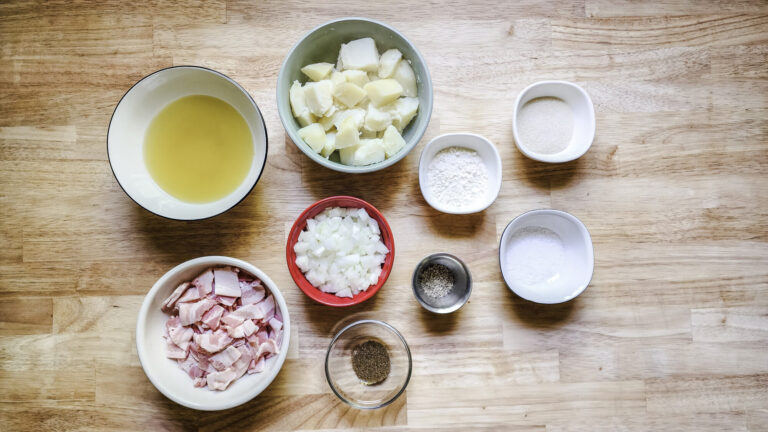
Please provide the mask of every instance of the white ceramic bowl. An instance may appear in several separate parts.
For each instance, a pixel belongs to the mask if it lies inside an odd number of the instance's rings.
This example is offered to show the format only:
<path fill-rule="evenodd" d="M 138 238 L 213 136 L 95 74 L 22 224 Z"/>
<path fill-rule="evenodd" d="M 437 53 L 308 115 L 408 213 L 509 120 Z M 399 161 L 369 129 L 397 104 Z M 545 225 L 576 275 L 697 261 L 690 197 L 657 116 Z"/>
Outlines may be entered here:
<path fill-rule="evenodd" d="M 520 297 L 536 303 L 551 304 L 566 302 L 581 294 L 588 286 L 592 277 L 594 266 L 594 257 L 591 237 L 584 224 L 576 217 L 566 212 L 548 209 L 540 209 L 527 212 L 513 219 L 506 227 L 501 237 L 499 249 L 499 262 L 503 277 L 508 287 Z M 533 286 L 516 279 L 508 267 L 509 258 L 508 253 L 515 234 L 520 230 L 529 227 L 540 227 L 548 229 L 557 234 L 562 241 L 564 250 L 563 265 L 559 270 L 559 275 Z"/>
<path fill-rule="evenodd" d="M 513 132 L 516 146 L 523 154 L 532 159 L 550 163 L 560 163 L 574 160 L 582 156 L 591 147 L 595 133 L 595 116 L 593 104 L 587 92 L 579 86 L 573 83 L 565 81 L 542 81 L 533 84 L 524 89 L 516 99 L 513 117 Z M 574 128 L 571 140 L 565 149 L 557 153 L 547 154 L 535 152 L 521 140 L 518 131 L 518 114 L 522 107 L 530 100 L 541 97 L 553 97 L 561 99 L 569 105 L 574 115 Z"/>
<path fill-rule="evenodd" d="M 247 91 L 230 78 L 216 71 L 196 66 L 178 66 L 156 71 L 137 82 L 119 101 L 111 118 L 107 140 L 108 157 L 115 177 L 128 196 L 141 206 L 151 212 L 170 219 L 187 220 L 203 219 L 223 213 L 244 199 L 256 184 L 263 170 L 267 155 L 267 134 L 263 118 L 256 104 Z M 191 203 L 182 201 L 165 192 L 151 177 L 144 162 L 143 147 L 145 133 L 153 118 L 168 104 L 178 99 L 190 95 L 206 95 L 218 98 L 233 106 L 243 117 L 250 129 L 253 139 L 254 155 L 251 167 L 244 181 L 228 196 L 210 203 Z"/>
<path fill-rule="evenodd" d="M 430 206 L 439 211 L 452 214 L 468 214 L 482 211 L 489 207 L 496 199 L 500 190 L 502 177 L 501 159 L 495 146 L 487 139 L 479 135 L 468 133 L 455 133 L 441 135 L 432 139 L 425 147 L 421 153 L 419 165 L 419 182 L 421 191 L 425 199 Z M 449 147 L 462 147 L 475 150 L 482 159 L 487 169 L 489 184 L 484 196 L 474 206 L 466 208 L 456 208 L 439 203 L 428 188 L 428 166 L 438 152 Z"/>
<path fill-rule="evenodd" d="M 151 289 L 143 301 L 138 317 L 136 329 L 136 342 L 139 359 L 147 376 L 156 388 L 168 398 L 184 406 L 195 409 L 208 411 L 221 410 L 238 406 L 252 399 L 262 392 L 276 377 L 285 360 L 290 340 L 290 328 L 291 324 L 286 302 L 274 282 L 258 268 L 242 260 L 220 256 L 208 256 L 190 260 L 175 267 L 162 276 Z M 238 267 L 259 278 L 272 294 L 282 315 L 284 332 L 280 353 L 264 372 L 244 376 L 234 382 L 225 391 L 213 391 L 206 388 L 194 388 L 192 379 L 181 369 L 176 361 L 166 358 L 166 349 L 162 331 L 169 316 L 160 310 L 162 303 L 180 283 L 190 280 L 206 268 L 214 265 L 228 265 Z"/>

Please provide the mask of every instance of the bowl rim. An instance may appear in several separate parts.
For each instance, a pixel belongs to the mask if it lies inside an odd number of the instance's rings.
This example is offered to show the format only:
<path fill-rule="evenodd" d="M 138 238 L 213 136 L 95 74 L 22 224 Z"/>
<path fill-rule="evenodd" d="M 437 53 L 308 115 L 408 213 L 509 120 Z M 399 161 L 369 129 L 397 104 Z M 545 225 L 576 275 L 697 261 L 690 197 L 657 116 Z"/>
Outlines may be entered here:
<path fill-rule="evenodd" d="M 445 252 L 436 252 L 426 256 L 418 263 L 414 269 L 411 282 L 413 294 L 417 301 L 428 311 L 439 314 L 448 314 L 456 311 L 463 307 L 468 302 L 472 292 L 473 283 L 471 273 L 466 263 L 455 255 Z M 447 257 L 454 260 L 460 264 L 467 276 L 467 291 L 464 297 L 456 303 L 446 308 L 436 308 L 426 303 L 417 293 L 417 278 L 420 270 L 439 257 Z"/>
<path fill-rule="evenodd" d="M 156 389 L 169 399 L 183 406 L 202 411 L 216 411 L 232 408 L 243 404 L 253 399 L 265 390 L 276 378 L 285 362 L 290 344 L 291 323 L 287 304 L 276 283 L 264 272 L 254 265 L 243 260 L 231 257 L 213 255 L 215 256 L 204 256 L 185 261 L 175 266 L 160 277 L 145 296 L 139 311 L 135 329 L 136 349 L 140 363 L 145 374 Z M 269 290 L 275 299 L 282 315 L 284 326 L 283 339 L 277 359 L 271 370 L 267 371 L 262 380 L 249 391 L 239 398 L 230 399 L 204 406 L 193 403 L 183 397 L 172 392 L 163 384 L 163 380 L 152 374 L 148 373 L 146 365 L 151 360 L 145 349 L 146 342 L 144 338 L 146 323 L 153 299 L 157 297 L 162 286 L 182 271 L 201 264 L 214 266 L 218 264 L 236 266 L 259 278 Z"/>
<path fill-rule="evenodd" d="M 592 241 L 591 235 L 585 224 L 577 217 L 565 211 L 547 208 L 541 208 L 527 211 L 517 216 L 510 221 L 505 228 L 500 237 L 498 251 L 498 261 L 500 271 L 505 284 L 509 290 L 521 298 L 534 303 L 543 304 L 558 304 L 565 303 L 574 299 L 583 293 L 589 285 L 594 275 L 594 245 Z M 544 301 L 541 299 L 530 298 L 519 293 L 508 283 L 501 256 L 502 246 L 510 228 L 516 222 L 522 218 L 534 216 L 543 214 L 548 214 L 560 216 L 574 224 L 585 237 L 586 242 L 589 243 L 588 253 L 588 257 L 590 264 L 590 272 L 588 280 L 577 288 L 569 297 L 556 301 Z"/>
<path fill-rule="evenodd" d="M 418 171 L 419 179 L 419 184 L 422 195 L 427 203 L 434 209 L 447 214 L 469 214 L 482 212 L 491 206 L 497 199 L 501 189 L 503 173 L 501 157 L 495 145 L 490 140 L 483 136 L 475 133 L 467 132 L 456 132 L 443 134 L 435 137 L 427 143 L 420 154 Z M 490 148 L 494 156 L 494 164 L 495 168 L 498 173 L 498 181 L 492 187 L 494 192 L 488 201 L 476 206 L 465 209 L 452 209 L 439 203 L 432 198 L 426 183 L 428 164 L 432 159 L 426 160 L 426 154 L 429 149 L 438 145 L 441 140 L 447 139 L 453 137 L 468 137 L 477 141 Z"/>
<path fill-rule="evenodd" d="M 374 19 L 362 17 L 342 17 L 325 22 L 315 27 L 303 35 L 289 50 L 280 67 L 276 89 L 276 95 L 278 114 L 284 129 L 295 146 L 316 163 L 334 171 L 353 174 L 360 174 L 378 171 L 393 165 L 406 157 L 420 142 L 427 130 L 433 110 L 433 85 L 427 63 L 423 56 L 410 39 L 393 27 L 383 22 Z M 415 60 L 424 65 L 424 87 L 429 89 L 429 103 L 425 112 L 420 103 L 418 116 L 425 115 L 427 120 L 422 129 L 415 131 L 412 143 L 407 142 L 405 147 L 392 157 L 378 163 L 362 166 L 346 165 L 329 160 L 310 150 L 307 145 L 301 145 L 304 141 L 289 126 L 289 122 L 293 121 L 293 113 L 285 113 L 281 108 L 279 102 L 282 94 L 280 90 L 284 80 L 283 72 L 287 65 L 288 60 L 296 50 L 299 45 L 305 41 L 309 36 L 325 27 L 347 21 L 360 21 L 365 22 L 383 27 L 394 33 L 405 41 L 414 52 Z M 287 103 L 290 109 L 290 102 Z"/>
<path fill-rule="evenodd" d="M 324 305 L 336 307 L 344 307 L 357 305 L 373 297 L 386 282 L 394 266 L 395 254 L 395 242 L 393 233 L 384 215 L 373 205 L 357 197 L 342 195 L 338 195 L 321 199 L 306 208 L 296 219 L 289 232 L 286 242 L 286 260 L 290 275 L 302 292 L 312 299 Z M 295 263 L 295 253 L 293 249 L 300 233 L 304 228 L 310 212 L 319 208 L 323 210 L 334 205 L 337 200 L 346 200 L 351 201 L 368 211 L 370 216 L 378 221 L 381 232 L 386 232 L 391 241 L 391 245 L 386 245 L 390 250 L 385 259 L 385 263 L 382 267 L 382 272 L 376 284 L 369 286 L 367 290 L 361 292 L 350 298 L 338 297 L 331 293 L 324 293 L 309 282 Z M 392 264 L 387 268 L 386 263 L 390 259 Z M 343 204 L 338 207 L 345 207 Z"/>
<path fill-rule="evenodd" d="M 326 353 L 324 365 L 326 380 L 333 393 L 341 400 L 351 406 L 358 409 L 369 410 L 382 408 L 391 404 L 404 392 L 409 383 L 412 372 L 412 355 L 408 343 L 399 331 L 391 325 L 383 321 L 374 319 L 362 319 L 353 322 L 345 326 L 335 334 L 328 346 Z M 333 384 L 330 377 L 330 372 L 328 366 L 331 350 L 335 344 L 345 332 L 354 327 L 365 324 L 371 324 L 381 326 L 394 333 L 400 340 L 406 352 L 408 361 L 408 369 L 406 377 L 402 387 L 392 398 L 381 404 L 374 406 L 366 406 L 360 405 L 342 396 Z"/>
<path fill-rule="evenodd" d="M 263 174 L 267 164 L 268 150 L 268 133 L 264 117 L 257 104 L 248 91 L 233 79 L 226 75 L 213 69 L 207 67 L 194 65 L 177 65 L 159 69 L 143 77 L 137 81 L 121 96 L 111 114 L 105 139 L 107 156 L 111 172 L 122 191 L 136 204 L 143 209 L 153 214 L 169 220 L 186 221 L 192 221 L 209 219 L 224 213 L 235 207 L 248 197 L 253 190 Z M 128 193 L 115 172 L 112 162 L 109 149 L 110 145 L 109 140 L 111 127 L 117 110 L 124 99 L 137 85 L 155 75 L 171 69 L 199 69 L 220 76 L 234 85 L 248 98 L 258 114 L 260 122 L 264 130 L 264 135 L 265 155 L 259 172 L 249 190 L 236 202 L 229 207 L 214 214 L 207 216 L 196 218 L 177 218 L 165 215 L 149 209 L 138 202 L 138 200 Z"/>
<path fill-rule="evenodd" d="M 545 80 L 535 82 L 529 85 L 520 92 L 515 100 L 512 121 L 514 142 L 520 152 L 531 159 L 542 162 L 549 163 L 566 163 L 577 159 L 584 155 L 592 146 L 596 132 L 596 122 L 594 106 L 590 96 L 582 87 L 575 83 L 563 80 Z M 522 108 L 520 105 L 524 96 L 532 89 L 544 85 L 561 85 L 571 87 L 577 90 L 584 99 L 591 114 L 590 134 L 587 145 L 579 152 L 570 157 L 565 157 L 559 156 L 564 150 L 560 152 L 551 154 L 538 153 L 527 148 L 520 142 L 517 124 L 518 111 Z M 553 94 L 549 96 L 559 98 L 558 94 Z"/>

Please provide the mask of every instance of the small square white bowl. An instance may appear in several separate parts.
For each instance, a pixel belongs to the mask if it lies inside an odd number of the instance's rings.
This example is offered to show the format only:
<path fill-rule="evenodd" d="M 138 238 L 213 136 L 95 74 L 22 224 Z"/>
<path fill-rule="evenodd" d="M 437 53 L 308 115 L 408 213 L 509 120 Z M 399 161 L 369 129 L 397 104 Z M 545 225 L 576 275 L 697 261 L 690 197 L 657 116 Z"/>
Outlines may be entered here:
<path fill-rule="evenodd" d="M 502 167 L 500 155 L 493 143 L 480 135 L 469 133 L 454 133 L 441 135 L 432 139 L 425 147 L 421 153 L 419 165 L 419 183 L 422 194 L 429 205 L 439 211 L 451 214 L 468 214 L 483 211 L 493 203 L 499 194 L 502 178 Z M 429 165 L 437 153 L 448 147 L 459 147 L 475 150 L 482 159 L 488 174 L 488 188 L 481 200 L 471 207 L 461 208 L 456 208 L 439 203 L 428 188 L 428 169 Z"/>
<path fill-rule="evenodd" d="M 573 83 L 565 81 L 541 81 L 530 85 L 521 92 L 516 101 L 513 116 L 513 132 L 516 146 L 525 156 L 538 161 L 550 163 L 562 163 L 574 160 L 582 156 L 590 147 L 594 139 L 596 125 L 594 107 L 590 97 L 584 89 Z M 569 105 L 574 115 L 574 127 L 571 139 L 567 147 L 560 152 L 549 154 L 535 152 L 521 140 L 518 130 L 518 118 L 519 112 L 525 104 L 534 99 L 543 97 L 552 97 L 561 99 Z"/>

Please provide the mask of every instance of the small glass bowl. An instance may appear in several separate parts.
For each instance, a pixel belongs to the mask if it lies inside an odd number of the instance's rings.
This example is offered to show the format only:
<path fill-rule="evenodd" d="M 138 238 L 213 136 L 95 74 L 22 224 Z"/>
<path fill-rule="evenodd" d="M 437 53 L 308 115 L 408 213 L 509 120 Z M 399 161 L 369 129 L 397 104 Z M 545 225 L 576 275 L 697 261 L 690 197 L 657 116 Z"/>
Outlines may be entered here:
<path fill-rule="evenodd" d="M 365 319 L 354 322 L 346 326 L 335 335 L 330 344 L 326 355 L 325 366 L 326 378 L 333 392 L 344 402 L 357 409 L 376 409 L 389 405 L 403 393 L 409 381 L 412 368 L 412 361 L 409 348 L 403 336 L 392 326 L 382 321 Z M 358 378 L 353 369 L 351 357 L 353 349 L 358 345 L 370 340 L 374 340 L 384 345 L 388 351 L 390 363 L 390 372 L 386 379 L 378 384 L 368 385 Z"/>

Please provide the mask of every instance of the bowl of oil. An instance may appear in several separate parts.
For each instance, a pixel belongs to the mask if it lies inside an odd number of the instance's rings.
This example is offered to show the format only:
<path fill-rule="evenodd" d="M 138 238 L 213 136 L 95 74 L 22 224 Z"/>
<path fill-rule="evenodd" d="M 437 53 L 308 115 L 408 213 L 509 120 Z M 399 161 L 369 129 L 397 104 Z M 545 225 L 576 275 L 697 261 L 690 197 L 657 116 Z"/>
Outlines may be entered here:
<path fill-rule="evenodd" d="M 132 86 L 116 106 L 108 129 L 107 146 L 109 161 L 116 180 L 129 197 L 146 210 L 169 219 L 188 220 L 205 219 L 222 213 L 233 207 L 246 197 L 258 181 L 265 166 L 268 142 L 264 120 L 257 105 L 245 89 L 230 78 L 214 70 L 195 66 L 179 66 L 160 70 L 145 77 Z"/>

